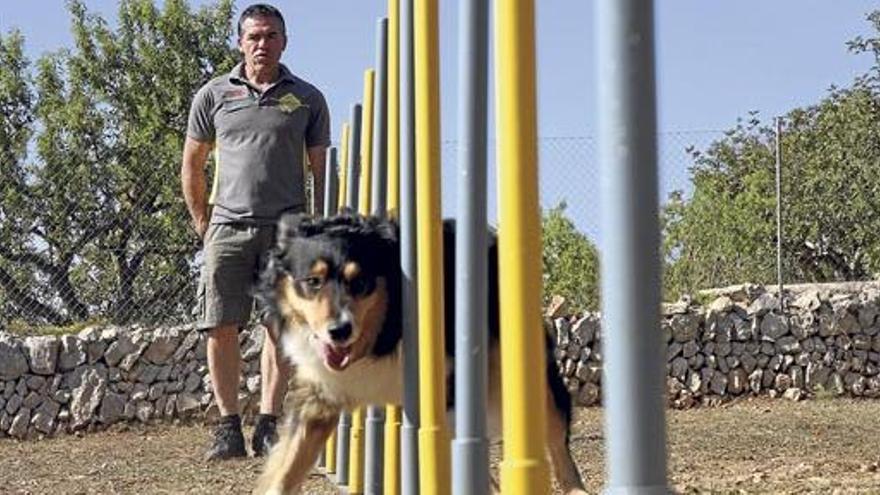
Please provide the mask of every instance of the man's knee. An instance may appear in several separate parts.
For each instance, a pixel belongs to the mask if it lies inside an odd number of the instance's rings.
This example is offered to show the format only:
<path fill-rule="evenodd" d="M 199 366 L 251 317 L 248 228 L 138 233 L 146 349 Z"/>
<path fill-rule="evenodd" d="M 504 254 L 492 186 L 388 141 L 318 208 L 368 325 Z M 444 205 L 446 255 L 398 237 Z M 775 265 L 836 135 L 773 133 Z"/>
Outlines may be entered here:
<path fill-rule="evenodd" d="M 238 327 L 234 325 L 222 325 L 213 328 L 207 331 L 208 335 L 209 343 L 212 342 L 216 345 L 226 346 L 231 345 L 238 346 Z"/>

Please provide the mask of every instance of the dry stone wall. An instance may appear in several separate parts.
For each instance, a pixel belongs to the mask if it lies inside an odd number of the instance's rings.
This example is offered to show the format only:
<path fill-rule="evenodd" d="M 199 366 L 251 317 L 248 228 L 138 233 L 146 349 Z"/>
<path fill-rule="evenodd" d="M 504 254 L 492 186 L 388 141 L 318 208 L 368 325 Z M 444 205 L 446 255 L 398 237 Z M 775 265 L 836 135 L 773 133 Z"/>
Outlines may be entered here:
<path fill-rule="evenodd" d="M 737 397 L 758 395 L 796 399 L 818 396 L 880 397 L 880 286 L 866 286 L 841 293 L 819 287 L 787 295 L 782 312 L 774 295 L 757 286 L 745 286 L 718 293 L 706 306 L 686 299 L 663 307 L 661 325 L 665 346 L 668 403 L 675 408 L 710 405 Z M 211 417 L 216 414 L 207 368 L 205 335 L 187 326 L 160 328 L 93 326 L 71 336 L 18 337 L 0 331 L 0 436 L 24 438 L 97 429 L 122 421 L 153 421 Z M 555 357 L 564 380 L 579 406 L 591 406 L 601 402 L 602 368 L 602 331 L 599 313 L 567 315 L 562 300 L 550 305 L 545 323 L 557 344 Z M 259 326 L 240 333 L 243 360 L 240 399 L 246 418 L 257 409 L 260 387 L 259 356 L 265 331 Z"/>
<path fill-rule="evenodd" d="M 683 408 L 744 396 L 783 397 L 794 400 L 815 396 L 879 397 L 880 390 L 880 287 L 868 284 L 857 290 L 840 293 L 829 287 L 815 286 L 786 294 L 781 312 L 777 297 L 759 286 L 748 285 L 726 291 L 704 306 L 687 299 L 663 306 L 661 324 L 665 346 L 668 404 Z M 550 309 L 550 327 L 558 346 L 555 357 L 568 387 L 580 406 L 599 404 L 601 394 L 601 366 L 602 360 L 600 318 L 596 313 L 562 317 L 561 301 L 557 301 Z"/>
<path fill-rule="evenodd" d="M 28 337 L 23 338 L 0 332 L 0 436 L 23 438 L 101 428 L 120 421 L 147 421 L 210 416 L 216 414 L 207 368 L 206 336 L 189 326 L 150 329 L 139 327 L 94 326 L 72 335 Z M 265 332 L 261 326 L 240 333 L 243 360 L 241 388 L 239 397 L 246 416 L 252 414 L 258 405 L 260 388 L 259 357 Z"/>

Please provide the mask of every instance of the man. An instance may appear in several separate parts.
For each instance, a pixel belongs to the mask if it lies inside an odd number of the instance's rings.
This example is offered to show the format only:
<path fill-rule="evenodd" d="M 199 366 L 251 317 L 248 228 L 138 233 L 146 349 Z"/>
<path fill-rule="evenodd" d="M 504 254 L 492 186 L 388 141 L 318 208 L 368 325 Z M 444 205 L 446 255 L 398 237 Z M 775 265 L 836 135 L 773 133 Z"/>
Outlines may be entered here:
<path fill-rule="evenodd" d="M 197 235 L 203 239 L 205 260 L 200 284 L 201 328 L 208 331 L 207 358 L 214 396 L 221 415 L 207 459 L 221 459 L 246 456 L 238 399 L 241 359 L 238 332 L 249 321 L 253 305 L 252 290 L 268 251 L 274 242 L 276 220 L 284 213 L 304 211 L 306 205 L 303 159 L 306 154 L 312 171 L 315 209 L 322 208 L 325 153 L 329 142 L 329 113 L 323 95 L 312 85 L 294 75 L 279 61 L 287 43 L 284 19 L 276 8 L 261 3 L 245 8 L 238 21 L 238 46 L 244 60 L 229 73 L 215 78 L 198 91 L 192 103 L 182 160 L 181 177 L 185 200 Z M 287 387 L 289 368 L 276 343 L 275 332 L 269 330 L 261 354 L 261 403 L 252 440 L 253 455 L 264 455 L 276 438 L 275 425 Z M 206 196 L 205 162 L 212 148 L 215 153 L 215 175 L 210 200 Z"/>

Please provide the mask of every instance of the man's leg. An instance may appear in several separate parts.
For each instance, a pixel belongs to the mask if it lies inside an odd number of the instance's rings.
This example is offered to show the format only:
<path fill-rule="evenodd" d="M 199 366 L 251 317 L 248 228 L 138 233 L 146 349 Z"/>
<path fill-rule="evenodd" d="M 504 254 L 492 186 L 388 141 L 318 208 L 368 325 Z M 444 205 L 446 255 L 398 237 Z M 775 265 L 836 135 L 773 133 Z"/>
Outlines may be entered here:
<path fill-rule="evenodd" d="M 275 336 L 278 332 L 272 331 L 267 327 L 261 354 L 261 392 L 260 413 L 257 418 L 252 445 L 255 455 L 264 455 L 277 440 L 276 425 L 278 416 L 282 413 L 284 399 L 287 391 L 291 368 L 289 361 L 284 355 L 280 345 Z"/>
<path fill-rule="evenodd" d="M 207 350 L 208 367 L 214 394 L 221 416 L 239 415 L 238 395 L 241 363 L 241 357 L 238 338 L 238 327 L 234 325 L 222 325 L 210 330 L 208 335 Z"/>
<path fill-rule="evenodd" d="M 275 333 L 267 328 L 261 355 L 261 396 L 260 413 L 277 416 L 282 412 L 283 401 L 287 391 L 291 367 L 288 359 L 284 356 L 280 343 L 276 341 Z"/>
<path fill-rule="evenodd" d="M 220 459 L 243 456 L 247 454 L 241 428 L 240 408 L 238 398 L 241 367 L 241 354 L 239 344 L 239 328 L 248 322 L 253 305 L 251 289 L 258 253 L 254 246 L 254 230 L 251 226 L 236 224 L 212 224 L 205 236 L 204 262 L 201 283 L 202 312 L 200 326 L 209 329 L 207 345 L 208 366 L 215 400 L 221 415 L 221 419 L 214 434 L 214 441 L 208 453 L 208 459 Z"/>
<path fill-rule="evenodd" d="M 209 330 L 207 346 L 208 367 L 215 399 L 222 417 L 214 432 L 214 440 L 206 456 L 208 460 L 216 460 L 247 456 L 239 413 L 238 394 L 241 359 L 238 338 L 238 328 L 234 325 L 222 325 Z"/>

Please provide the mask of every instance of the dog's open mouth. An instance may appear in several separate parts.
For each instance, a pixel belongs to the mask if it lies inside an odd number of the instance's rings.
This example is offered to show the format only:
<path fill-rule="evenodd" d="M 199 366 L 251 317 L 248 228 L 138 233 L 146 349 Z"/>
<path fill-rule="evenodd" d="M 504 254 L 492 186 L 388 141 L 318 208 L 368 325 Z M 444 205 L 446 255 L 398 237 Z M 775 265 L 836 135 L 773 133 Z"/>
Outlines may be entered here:
<path fill-rule="evenodd" d="M 350 363 L 351 355 L 351 346 L 346 346 L 342 347 L 331 344 L 323 344 L 321 349 L 324 362 L 327 367 L 336 371 L 343 371 Z"/>

